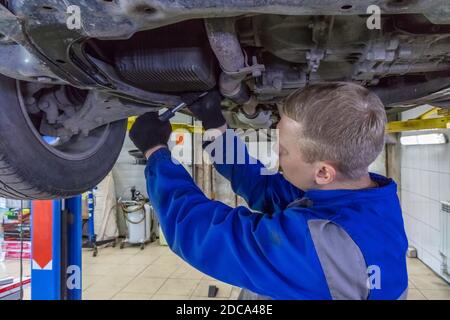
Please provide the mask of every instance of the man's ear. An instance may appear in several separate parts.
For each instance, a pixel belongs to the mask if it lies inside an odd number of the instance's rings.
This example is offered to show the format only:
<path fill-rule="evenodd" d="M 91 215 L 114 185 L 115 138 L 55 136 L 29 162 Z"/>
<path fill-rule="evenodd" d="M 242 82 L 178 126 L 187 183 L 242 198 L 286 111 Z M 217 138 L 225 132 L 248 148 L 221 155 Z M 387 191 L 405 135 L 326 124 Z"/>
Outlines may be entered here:
<path fill-rule="evenodd" d="M 336 177 L 336 170 L 331 164 L 324 162 L 321 161 L 317 163 L 315 174 L 315 180 L 316 184 L 320 185 L 324 185 L 329 184 L 335 181 Z"/>

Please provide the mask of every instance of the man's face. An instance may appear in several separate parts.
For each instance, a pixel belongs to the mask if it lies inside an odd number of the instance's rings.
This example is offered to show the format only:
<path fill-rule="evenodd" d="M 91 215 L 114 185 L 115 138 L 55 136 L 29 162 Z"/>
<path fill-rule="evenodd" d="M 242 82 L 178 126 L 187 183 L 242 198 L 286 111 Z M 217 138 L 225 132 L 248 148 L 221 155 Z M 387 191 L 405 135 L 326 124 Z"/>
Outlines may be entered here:
<path fill-rule="evenodd" d="M 279 130 L 279 162 L 285 178 L 296 187 L 305 190 L 312 189 L 317 187 L 316 180 L 316 176 L 317 164 L 315 163 L 310 164 L 304 161 L 301 152 L 298 139 L 298 135 L 300 124 L 288 117 L 283 115 L 277 126 Z"/>

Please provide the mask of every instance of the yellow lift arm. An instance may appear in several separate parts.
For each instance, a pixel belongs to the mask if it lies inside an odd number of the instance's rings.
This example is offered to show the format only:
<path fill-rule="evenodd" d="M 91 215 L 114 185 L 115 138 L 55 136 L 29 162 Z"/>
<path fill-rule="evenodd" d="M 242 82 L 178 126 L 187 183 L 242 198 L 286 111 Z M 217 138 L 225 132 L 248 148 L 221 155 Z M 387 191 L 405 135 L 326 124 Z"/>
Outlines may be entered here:
<path fill-rule="evenodd" d="M 172 130 L 183 129 L 188 131 L 191 133 L 199 133 L 203 132 L 203 128 L 198 126 L 195 126 L 183 123 L 171 123 L 172 127 Z M 127 130 L 129 131 L 133 125 L 137 117 L 133 116 L 135 117 L 132 117 L 128 118 L 128 125 Z"/>
<path fill-rule="evenodd" d="M 425 130 L 434 129 L 450 129 L 450 110 L 434 107 L 422 114 L 417 118 L 403 121 L 396 121 L 388 122 L 386 129 L 387 133 L 393 133 L 407 131 Z M 440 117 L 428 118 L 431 116 L 436 114 Z"/>

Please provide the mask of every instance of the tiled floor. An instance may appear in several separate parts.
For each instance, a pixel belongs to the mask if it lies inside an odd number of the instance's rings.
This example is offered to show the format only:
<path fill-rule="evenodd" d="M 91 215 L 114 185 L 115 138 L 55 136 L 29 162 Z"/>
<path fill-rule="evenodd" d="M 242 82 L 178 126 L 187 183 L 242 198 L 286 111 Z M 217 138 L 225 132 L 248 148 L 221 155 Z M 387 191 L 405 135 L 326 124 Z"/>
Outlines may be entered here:
<path fill-rule="evenodd" d="M 167 299 L 208 299 L 208 285 L 215 285 L 219 288 L 216 299 L 236 299 L 240 290 L 229 285 L 213 279 L 193 268 L 170 251 L 168 247 L 158 245 L 154 243 L 141 250 L 137 247 L 128 247 L 123 249 L 115 248 L 104 248 L 99 250 L 99 255 L 94 258 L 89 250 L 83 251 L 83 299 L 152 299 L 156 300 Z"/>
<path fill-rule="evenodd" d="M 83 299 L 142 299 L 146 300 L 151 299 L 208 299 L 208 285 L 216 285 L 219 289 L 216 299 L 236 299 L 239 293 L 239 289 L 213 279 L 192 268 L 168 249 L 155 243 L 148 245 L 142 252 L 138 247 L 118 248 L 101 248 L 97 257 L 92 257 L 92 252 L 88 250 L 83 250 Z M 418 259 L 408 259 L 409 287 L 409 300 L 428 300 L 443 299 L 450 300 L 450 285 L 436 275 Z M 19 275 L 19 263 L 15 261 L 8 261 L 0 264 L 0 278 Z M 24 261 L 24 274 L 29 276 L 30 270 L 29 261 Z M 30 288 L 24 290 L 24 299 L 30 299 Z"/>
<path fill-rule="evenodd" d="M 0 279 L 12 277 L 15 278 L 20 278 L 20 262 L 17 260 L 5 260 L 4 262 L 0 262 Z M 30 260 L 23 260 L 23 276 L 25 277 L 31 275 L 31 271 Z M 24 295 L 23 298 L 26 300 L 30 300 L 31 296 L 30 285 L 25 286 L 23 291 Z"/>

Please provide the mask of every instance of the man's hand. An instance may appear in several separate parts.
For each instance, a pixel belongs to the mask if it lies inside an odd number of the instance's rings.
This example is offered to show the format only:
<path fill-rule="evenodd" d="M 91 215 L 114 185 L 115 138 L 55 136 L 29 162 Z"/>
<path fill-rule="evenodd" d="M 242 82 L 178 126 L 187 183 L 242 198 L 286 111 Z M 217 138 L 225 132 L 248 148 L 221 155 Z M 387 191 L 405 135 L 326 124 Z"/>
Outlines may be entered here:
<path fill-rule="evenodd" d="M 216 90 L 211 91 L 205 96 L 201 98 L 197 101 L 195 101 L 198 96 L 199 95 L 195 93 L 182 95 L 181 98 L 188 106 L 189 110 L 193 113 L 196 118 L 202 121 L 203 126 L 206 130 L 211 129 L 215 129 L 226 125 L 226 121 L 222 114 L 220 105 L 222 100 L 220 93 Z"/>
<path fill-rule="evenodd" d="M 147 159 L 148 159 L 153 152 L 163 147 L 167 147 L 168 140 L 172 131 L 170 121 L 165 121 L 163 122 L 158 119 L 158 112 L 149 112 L 139 117 L 138 117 L 129 133 L 130 138 L 138 149 L 143 152 Z"/>

